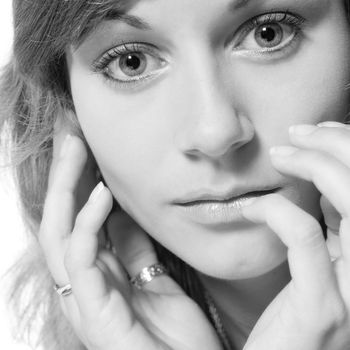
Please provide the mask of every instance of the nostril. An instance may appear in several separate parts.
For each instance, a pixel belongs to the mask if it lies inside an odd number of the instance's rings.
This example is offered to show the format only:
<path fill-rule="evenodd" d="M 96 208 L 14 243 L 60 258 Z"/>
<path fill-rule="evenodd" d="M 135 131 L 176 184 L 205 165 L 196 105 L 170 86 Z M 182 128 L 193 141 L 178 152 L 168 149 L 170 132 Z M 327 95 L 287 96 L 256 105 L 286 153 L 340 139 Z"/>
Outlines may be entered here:
<path fill-rule="evenodd" d="M 255 134 L 254 128 L 252 124 L 247 118 L 231 116 L 231 122 L 227 124 L 220 123 L 220 121 L 208 123 L 199 123 L 187 130 L 187 134 L 184 130 L 181 134 L 181 151 L 194 159 L 203 156 L 213 158 L 220 158 L 242 147 L 253 139 Z"/>

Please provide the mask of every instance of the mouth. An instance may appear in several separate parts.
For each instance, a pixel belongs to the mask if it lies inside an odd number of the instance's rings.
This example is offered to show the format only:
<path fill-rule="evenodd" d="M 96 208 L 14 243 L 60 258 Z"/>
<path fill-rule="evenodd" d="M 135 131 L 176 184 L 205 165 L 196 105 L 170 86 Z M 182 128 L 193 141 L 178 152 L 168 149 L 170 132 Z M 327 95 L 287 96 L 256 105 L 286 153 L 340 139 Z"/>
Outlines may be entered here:
<path fill-rule="evenodd" d="M 267 189 L 250 191 L 246 192 L 241 192 L 241 194 L 235 195 L 233 190 L 230 194 L 230 192 L 221 194 L 205 193 L 190 195 L 187 198 L 189 199 L 180 199 L 175 201 L 174 203 L 179 205 L 186 206 L 205 204 L 214 203 L 227 203 L 238 200 L 242 198 L 247 198 L 256 197 L 273 193 L 279 190 L 281 188 L 271 188 Z"/>
<path fill-rule="evenodd" d="M 180 200 L 175 203 L 181 212 L 190 220 L 203 225 L 220 226 L 239 222 L 246 221 L 241 214 L 241 209 L 245 201 L 252 198 L 262 197 L 270 194 L 275 193 L 281 189 L 280 187 L 250 191 L 238 195 L 222 194 L 212 194 L 206 193 L 198 194 L 188 200 Z"/>

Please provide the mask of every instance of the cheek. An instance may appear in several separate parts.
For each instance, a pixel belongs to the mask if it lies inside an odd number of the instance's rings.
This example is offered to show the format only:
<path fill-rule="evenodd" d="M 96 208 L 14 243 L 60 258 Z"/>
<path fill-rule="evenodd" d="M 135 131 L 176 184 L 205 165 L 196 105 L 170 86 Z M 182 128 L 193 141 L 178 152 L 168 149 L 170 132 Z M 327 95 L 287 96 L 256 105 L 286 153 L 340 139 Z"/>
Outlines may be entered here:
<path fill-rule="evenodd" d="M 349 44 L 348 29 L 335 28 L 326 25 L 315 33 L 314 37 L 305 39 L 294 56 L 282 61 L 266 65 L 248 64 L 240 66 L 244 80 L 240 81 L 244 103 L 248 110 L 246 111 L 258 130 L 262 130 L 263 135 L 275 135 L 278 140 L 287 137 L 287 130 L 290 125 L 297 124 L 313 124 L 326 120 L 335 120 L 344 121 L 349 108 L 349 92 L 346 87 L 349 82 L 350 73 L 349 68 L 350 51 Z M 342 37 L 342 32 L 347 34 Z M 334 40 L 335 36 L 339 40 Z"/>
<path fill-rule="evenodd" d="M 110 87 L 105 84 L 101 78 L 88 76 L 77 69 L 71 73 L 71 82 L 73 98 L 78 119 L 86 139 L 111 190 L 120 203 L 126 206 L 128 202 L 140 202 L 145 197 L 149 197 L 149 193 L 158 181 L 157 177 L 164 164 L 169 145 L 169 129 L 166 124 L 166 120 L 159 115 L 163 107 L 156 103 L 149 103 L 150 97 L 148 91 L 137 95 L 130 93 L 118 93 Z"/>

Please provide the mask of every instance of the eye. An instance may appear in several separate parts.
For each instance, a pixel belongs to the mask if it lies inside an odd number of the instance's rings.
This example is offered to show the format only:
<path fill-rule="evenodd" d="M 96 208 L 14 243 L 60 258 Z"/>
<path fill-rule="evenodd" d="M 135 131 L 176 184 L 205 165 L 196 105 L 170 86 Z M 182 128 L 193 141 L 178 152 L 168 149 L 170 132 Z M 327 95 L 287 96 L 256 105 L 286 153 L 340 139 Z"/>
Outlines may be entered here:
<path fill-rule="evenodd" d="M 128 54 L 121 56 L 113 62 L 111 62 L 108 68 L 110 72 L 118 72 L 119 69 L 122 74 L 131 77 L 143 74 L 146 70 L 148 64 L 146 55 L 141 52 L 136 52 Z M 119 74 L 114 74 L 117 75 Z"/>
<path fill-rule="evenodd" d="M 114 59 L 110 62 L 106 68 L 106 73 L 110 75 L 110 77 L 116 80 L 128 81 L 129 80 L 138 80 L 143 77 L 144 78 L 154 73 L 165 65 L 164 61 L 157 57 L 152 56 L 151 54 L 140 52 L 129 52 L 131 53 L 120 54 Z"/>
<path fill-rule="evenodd" d="M 285 49 L 298 39 L 298 37 L 301 32 L 304 19 L 295 15 L 287 13 L 270 13 L 253 18 L 242 26 L 238 33 L 234 50 L 235 51 L 245 55 L 253 54 L 272 54 L 275 52 L 279 52 Z"/>
<path fill-rule="evenodd" d="M 121 84 L 136 83 L 139 81 L 148 79 L 159 74 L 160 72 L 167 64 L 166 60 L 160 57 L 155 48 L 150 45 L 138 43 L 122 44 L 114 48 L 105 53 L 100 59 L 93 63 L 93 71 L 102 73 L 107 78 Z"/>
<path fill-rule="evenodd" d="M 254 30 L 251 31 L 243 41 L 240 46 L 241 48 L 255 50 L 253 49 L 270 48 L 277 47 L 283 43 L 291 39 L 295 34 L 295 29 L 287 25 L 282 24 L 278 23 L 267 24 L 261 25 Z"/>
<path fill-rule="evenodd" d="M 263 48 L 267 47 L 269 48 L 274 47 L 280 45 L 283 41 L 284 37 L 290 37 L 292 31 L 288 26 L 286 30 L 284 30 L 283 25 L 277 24 L 262 25 L 258 27 L 255 31 L 254 35 L 254 39 L 259 46 Z"/>

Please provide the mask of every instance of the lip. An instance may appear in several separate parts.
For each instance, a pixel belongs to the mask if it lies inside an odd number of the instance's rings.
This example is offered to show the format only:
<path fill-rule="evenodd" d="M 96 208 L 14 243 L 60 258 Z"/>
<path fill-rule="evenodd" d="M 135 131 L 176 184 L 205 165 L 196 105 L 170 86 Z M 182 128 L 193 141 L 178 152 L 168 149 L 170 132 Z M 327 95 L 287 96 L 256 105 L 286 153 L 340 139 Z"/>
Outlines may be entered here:
<path fill-rule="evenodd" d="M 191 194 L 187 197 L 191 199 L 179 200 L 174 203 L 179 209 L 182 214 L 192 221 L 204 225 L 215 226 L 218 228 L 224 228 L 238 222 L 246 221 L 241 214 L 241 208 L 247 200 L 261 197 L 278 191 L 282 188 L 278 187 L 270 188 L 249 190 L 244 193 L 237 191 L 231 191 L 234 193 L 239 193 L 238 195 L 207 193 L 201 193 Z"/>
<path fill-rule="evenodd" d="M 234 189 L 230 191 L 217 192 L 215 193 L 211 191 L 207 190 L 201 190 L 189 193 L 182 198 L 177 199 L 173 201 L 174 204 L 183 205 L 192 205 L 201 202 L 211 202 L 216 201 L 221 202 L 226 201 L 230 201 L 233 199 L 237 199 L 241 197 L 248 196 L 256 192 L 272 192 L 279 188 L 277 187 L 257 187 L 252 189 Z"/>

